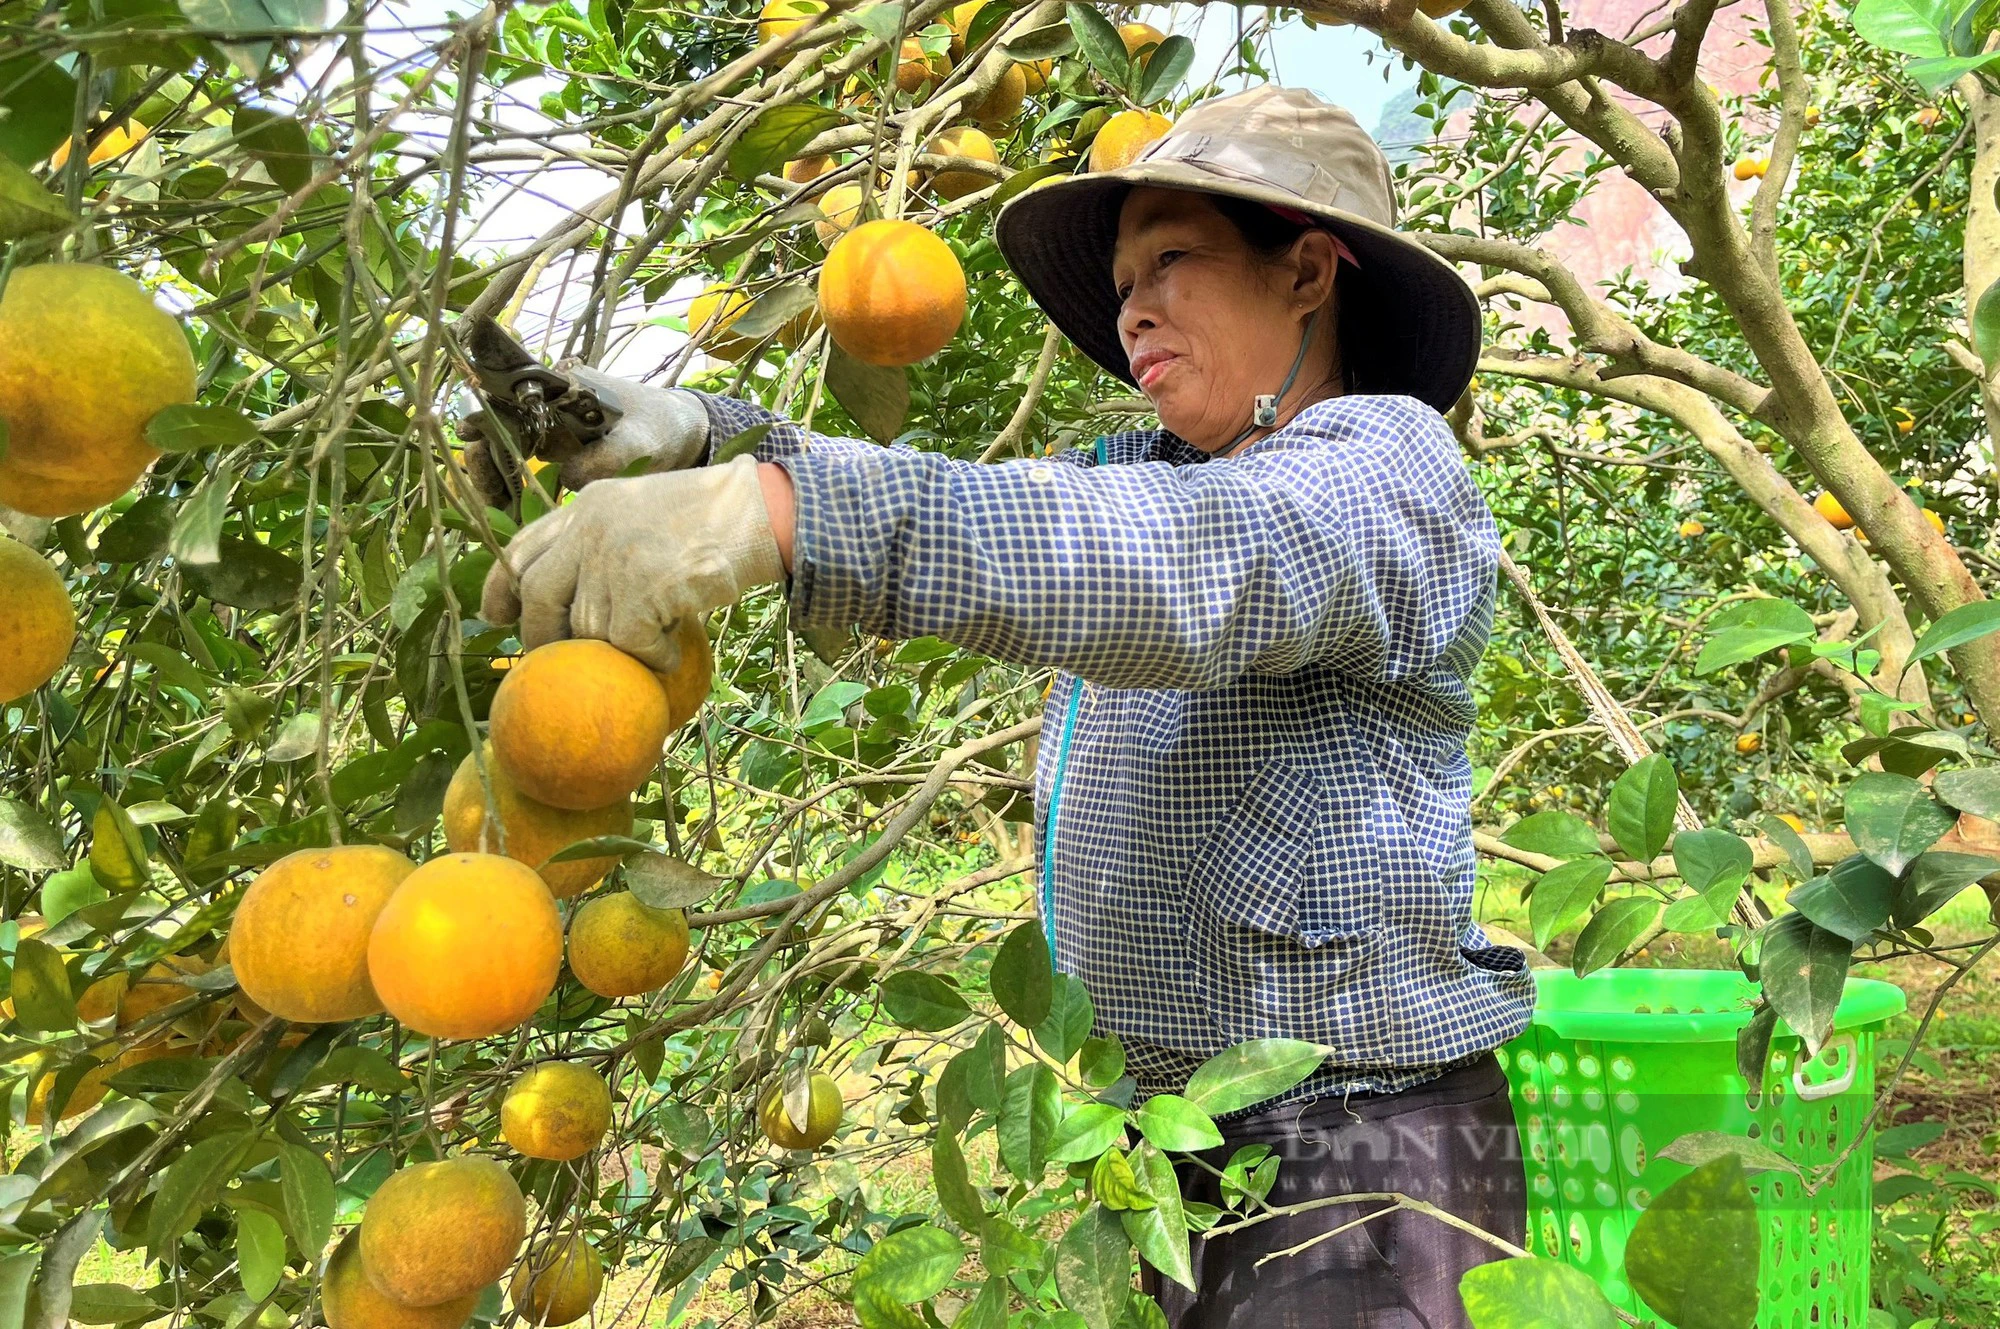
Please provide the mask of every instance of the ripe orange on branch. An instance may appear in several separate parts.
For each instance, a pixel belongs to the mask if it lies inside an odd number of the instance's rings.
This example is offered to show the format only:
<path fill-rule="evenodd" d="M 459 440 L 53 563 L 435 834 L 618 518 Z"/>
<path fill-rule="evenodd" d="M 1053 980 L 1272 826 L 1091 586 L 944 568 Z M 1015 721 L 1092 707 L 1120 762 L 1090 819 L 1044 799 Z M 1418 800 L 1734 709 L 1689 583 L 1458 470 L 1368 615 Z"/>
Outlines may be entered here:
<path fill-rule="evenodd" d="M 809 1075 L 809 1105 L 806 1122 L 796 1123 L 784 1105 L 784 1082 L 782 1078 L 774 1082 L 766 1089 L 759 1106 L 759 1124 L 767 1139 L 782 1148 L 801 1150 L 815 1149 L 830 1140 L 841 1120 L 844 1106 L 837 1082 L 824 1071 L 814 1070 Z"/>
<path fill-rule="evenodd" d="M 574 1322 L 589 1313 L 598 1296 L 604 1281 L 602 1258 L 579 1233 L 565 1237 L 536 1244 L 517 1266 L 509 1287 L 510 1301 L 528 1324 L 540 1326 L 558 1326 Z"/>
<path fill-rule="evenodd" d="M 562 958 L 562 924 L 549 889 L 534 871 L 511 859 L 490 854 L 452 853 L 430 860 L 410 875 L 389 899 L 376 920 L 368 945 L 368 971 L 373 986 L 386 1010 L 414 1030 L 434 1038 L 479 1038 L 513 1029 L 531 1016 L 554 988 Z"/>
<path fill-rule="evenodd" d="M 1148 145 L 1166 135 L 1172 127 L 1172 122 L 1164 116 L 1150 111 L 1128 110 L 1112 115 L 1092 140 L 1088 165 L 1092 172 L 1115 170 L 1131 164 Z"/>
<path fill-rule="evenodd" d="M 1813 506 L 1815 511 L 1839 531 L 1853 528 L 1854 522 L 1838 498 L 1828 491 L 1824 491 L 1814 498 Z"/>
<path fill-rule="evenodd" d="M 641 662 L 604 642 L 588 639 L 554 641 L 530 652 L 509 671 L 493 697 L 490 713 L 490 738 L 495 758 L 522 793 L 543 804 L 578 811 L 604 807 L 629 795 L 643 783 L 660 758 L 666 738 L 687 716 L 675 717 L 660 679 Z M 684 667 L 696 667 L 699 662 L 684 660 Z"/>
<path fill-rule="evenodd" d="M 359 1229 L 361 1264 L 369 1282 L 382 1295 L 407 1307 L 433 1306 L 478 1293 L 508 1269 L 527 1233 L 524 1195 L 507 1169 L 491 1159 L 471 1156 L 405 1166 L 385 1180 L 367 1202 Z"/>
<path fill-rule="evenodd" d="M 863 186 L 855 181 L 837 185 L 828 190 L 817 200 L 817 205 L 826 218 L 814 223 L 815 231 L 824 246 L 832 247 L 842 235 L 859 221 L 866 197 Z"/>
<path fill-rule="evenodd" d="M 362 1267 L 359 1229 L 351 1230 L 335 1248 L 320 1289 L 321 1307 L 328 1329 L 458 1329 L 469 1321 L 480 1297 L 478 1291 L 425 1307 L 405 1306 L 383 1295 L 368 1279 Z"/>
<path fill-rule="evenodd" d="M 999 160 L 996 145 L 986 133 L 974 127 L 955 127 L 936 135 L 924 148 L 925 154 L 962 158 L 996 164 Z M 959 170 L 940 170 L 932 180 L 932 186 L 940 197 L 950 200 L 962 197 L 996 183 L 994 179 L 975 171 Z"/>
<path fill-rule="evenodd" d="M 909 221 L 884 219 L 861 224 L 838 241 L 826 259 L 819 282 L 819 306 L 831 337 L 846 353 L 868 364 L 903 367 L 919 362 L 948 345 L 963 320 L 966 308 L 966 282 L 958 259 L 943 239 Z"/>
<path fill-rule="evenodd" d="M 16 700 L 46 683 L 66 661 L 75 640 L 77 617 L 61 575 L 49 561 L 24 543 L 0 534 L 0 704 Z"/>
<path fill-rule="evenodd" d="M 502 1136 L 511 1147 L 529 1157 L 558 1161 L 575 1159 L 595 1148 L 609 1128 L 613 1109 L 610 1089 L 601 1075 L 585 1066 L 569 1062 L 546 1062 L 528 1068 L 510 1085 L 501 1105 Z"/>
<path fill-rule="evenodd" d="M 1142 66 L 1149 63 L 1153 52 L 1167 40 L 1167 35 L 1153 25 L 1135 22 L 1120 25 L 1118 31 L 1129 57 L 1139 60 Z"/>
<path fill-rule="evenodd" d="M 804 27 L 828 9 L 823 0 L 769 0 L 760 11 L 757 36 L 760 45 L 777 40 L 796 30 Z"/>
<path fill-rule="evenodd" d="M 471 753 L 460 763 L 446 791 L 441 818 L 448 848 L 458 852 L 501 853 L 503 831 L 506 856 L 537 870 L 555 898 L 566 899 L 581 893 L 602 879 L 618 861 L 616 855 L 549 863 L 551 856 L 583 840 L 632 833 L 632 805 L 628 796 L 598 809 L 576 810 L 553 807 L 526 797 L 511 780 L 487 744 L 485 770 L 498 826 L 488 814 L 487 788 Z"/>
<path fill-rule="evenodd" d="M 595 898 L 578 909 L 572 920 L 568 938 L 570 966 L 580 984 L 599 995 L 614 998 L 635 996 L 659 990 L 680 973 L 688 955 L 690 940 L 686 915 L 681 909 L 653 909 L 640 902 L 630 891 Z"/>
<path fill-rule="evenodd" d="M 751 298 L 743 290 L 724 284 L 716 284 L 708 287 L 691 301 L 687 318 L 689 335 L 699 341 L 707 354 L 732 362 L 738 362 L 757 345 L 756 341 L 731 335 L 728 329 L 751 307 Z"/>
<path fill-rule="evenodd" d="M 1024 104 L 1028 89 L 1026 73 L 1020 64 L 1010 64 L 1000 79 L 982 99 L 966 107 L 966 114 L 983 125 L 991 127 L 1006 125 L 1018 116 Z"/>
<path fill-rule="evenodd" d="M 898 90 L 905 94 L 915 94 L 927 83 L 935 85 L 949 75 L 953 67 L 951 57 L 945 52 L 927 53 L 919 39 L 912 37 L 903 40 L 900 47 L 896 78 Z"/>
<path fill-rule="evenodd" d="M 160 453 L 143 434 L 147 422 L 164 407 L 194 399 L 195 364 L 179 325 L 137 281 L 109 267 L 53 262 L 14 270 L 0 299 L 0 419 L 7 427 L 8 446 L 0 458 L 0 502 L 36 516 L 59 518 L 101 506 L 125 492 Z"/>
<path fill-rule="evenodd" d="M 256 1006 L 290 1021 L 318 1023 L 354 1020 L 384 1009 L 369 979 L 368 950 L 371 933 L 385 904 L 417 867 L 403 855 L 382 846 L 351 845 L 301 850 L 277 861 L 258 876 L 239 903 L 228 937 L 229 958 L 244 994 Z"/>

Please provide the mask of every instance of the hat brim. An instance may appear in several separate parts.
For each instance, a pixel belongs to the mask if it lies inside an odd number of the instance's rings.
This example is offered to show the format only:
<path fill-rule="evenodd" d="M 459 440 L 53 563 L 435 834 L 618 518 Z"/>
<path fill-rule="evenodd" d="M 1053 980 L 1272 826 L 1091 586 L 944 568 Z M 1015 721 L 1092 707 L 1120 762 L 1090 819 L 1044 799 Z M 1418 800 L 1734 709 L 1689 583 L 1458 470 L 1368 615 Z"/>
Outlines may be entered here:
<path fill-rule="evenodd" d="M 1288 190 L 1250 181 L 1238 181 L 1176 161 L 1141 162 L 1116 171 L 1061 178 L 1037 185 L 1007 202 L 995 223 L 995 237 L 999 250 L 1040 308 L 1079 349 L 1120 380 L 1136 387 L 1117 328 L 1120 305 L 1112 269 L 1120 206 L 1128 189 L 1141 185 L 1227 196 L 1303 212 L 1338 235 L 1359 262 L 1339 277 L 1344 322 L 1358 312 L 1370 328 L 1371 356 L 1383 380 L 1370 390 L 1406 393 L 1444 412 L 1457 402 L 1473 375 L 1481 342 L 1481 322 L 1476 297 L 1450 264 L 1407 236 L 1343 210 L 1308 202 Z"/>

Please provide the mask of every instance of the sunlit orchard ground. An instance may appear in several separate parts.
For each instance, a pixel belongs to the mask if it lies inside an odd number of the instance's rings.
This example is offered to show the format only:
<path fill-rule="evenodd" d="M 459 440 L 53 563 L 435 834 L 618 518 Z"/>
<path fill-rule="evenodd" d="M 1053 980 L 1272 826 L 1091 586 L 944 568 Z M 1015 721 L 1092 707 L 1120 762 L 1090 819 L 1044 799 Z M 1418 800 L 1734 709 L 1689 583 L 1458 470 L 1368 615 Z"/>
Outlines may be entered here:
<path fill-rule="evenodd" d="M 1990 1177 L 2000 1145 L 2000 1110 L 1992 1090 L 2000 1063 L 2000 981 L 1989 966 L 1962 979 L 1935 1018 L 1923 1044 L 1925 1051 L 1897 1091 L 1891 1110 L 1896 1124 L 1936 1120 L 1946 1129 L 1916 1155 L 1927 1165 Z M 866 1166 L 855 1170 L 871 1208 L 879 1212 L 928 1212 L 935 1208 L 921 1137 L 895 1131 L 908 1142 L 897 1152 L 871 1152 Z M 808 1271 L 819 1283 L 792 1296 L 762 1323 L 782 1329 L 827 1329 L 856 1323 L 841 1296 L 852 1255 L 834 1250 Z M 1891 1023 L 1877 1043 L 1878 1073 L 1887 1076 L 1931 994 L 1950 971 L 1942 963 L 1906 958 L 1883 964 L 1856 965 L 1856 975 L 1894 981 L 1906 991 L 1910 1009 Z M 590 1325 L 614 1329 L 665 1328 L 670 1298 L 649 1299 L 650 1267 L 613 1271 Z M 1483 865 L 1475 906 L 1480 920 L 1525 937 L 1530 930 L 1520 890 L 1527 874 L 1508 864 Z M 1669 934 L 1637 955 L 1633 964 L 1673 968 L 1727 968 L 1733 964 L 1727 945 L 1709 935 Z M 727 1288 L 730 1270 L 725 1266 L 674 1323 L 674 1329 L 753 1324 L 745 1299 Z M 1937 942 L 1946 945 L 1989 932 L 1986 899 L 1977 887 L 1969 889 L 1935 919 Z M 78 1282 L 148 1283 L 141 1254 L 101 1248 L 80 1268 Z M 975 1140 L 968 1158 L 975 1185 L 992 1179 L 995 1167 L 990 1133 Z M 1566 963 L 1572 938 L 1558 938 L 1549 947 L 1550 959 Z"/>

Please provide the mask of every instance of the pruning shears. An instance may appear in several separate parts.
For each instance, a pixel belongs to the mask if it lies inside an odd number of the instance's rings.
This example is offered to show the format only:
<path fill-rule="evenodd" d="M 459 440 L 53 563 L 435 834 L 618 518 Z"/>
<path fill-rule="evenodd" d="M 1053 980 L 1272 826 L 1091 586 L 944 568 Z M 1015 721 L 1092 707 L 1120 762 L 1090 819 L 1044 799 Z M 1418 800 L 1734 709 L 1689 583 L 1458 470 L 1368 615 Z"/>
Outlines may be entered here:
<path fill-rule="evenodd" d="M 486 440 L 491 454 L 496 420 L 510 434 L 522 459 L 531 456 L 561 464 L 587 444 L 606 436 L 623 417 L 624 411 L 610 391 L 585 386 L 558 370 L 543 364 L 490 316 L 473 319 L 462 349 L 483 408 L 459 420 L 457 430 L 462 441 Z"/>

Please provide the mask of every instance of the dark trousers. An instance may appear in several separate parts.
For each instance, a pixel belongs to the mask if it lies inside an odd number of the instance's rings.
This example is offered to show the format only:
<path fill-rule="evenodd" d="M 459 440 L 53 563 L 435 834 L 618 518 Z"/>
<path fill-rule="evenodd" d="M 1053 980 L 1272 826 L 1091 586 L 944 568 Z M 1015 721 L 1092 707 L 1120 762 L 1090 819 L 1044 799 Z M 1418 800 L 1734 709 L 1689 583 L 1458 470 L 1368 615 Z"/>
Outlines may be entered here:
<path fill-rule="evenodd" d="M 1220 1124 L 1225 1144 L 1200 1156 L 1218 1171 L 1245 1144 L 1266 1144 L 1281 1161 L 1268 1202 L 1275 1207 L 1351 1192 L 1397 1192 L 1426 1201 L 1517 1245 L 1525 1244 L 1526 1190 L 1519 1139 L 1504 1074 L 1490 1052 L 1409 1091 L 1298 1103 Z M 1144 1268 L 1141 1285 L 1158 1300 L 1172 1329 L 1465 1329 L 1469 1324 L 1456 1289 L 1461 1275 L 1475 1265 L 1505 1256 L 1498 1248 L 1424 1214 L 1401 1210 L 1256 1267 L 1259 1257 L 1299 1245 L 1386 1205 L 1370 1202 L 1329 1206 L 1264 1222 L 1233 1236 L 1194 1239 L 1193 1266 L 1199 1293 L 1192 1293 Z M 1220 1205 L 1220 1180 L 1185 1162 L 1178 1171 L 1186 1198 Z"/>

